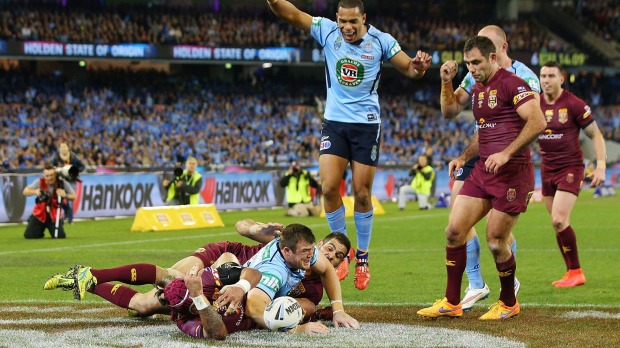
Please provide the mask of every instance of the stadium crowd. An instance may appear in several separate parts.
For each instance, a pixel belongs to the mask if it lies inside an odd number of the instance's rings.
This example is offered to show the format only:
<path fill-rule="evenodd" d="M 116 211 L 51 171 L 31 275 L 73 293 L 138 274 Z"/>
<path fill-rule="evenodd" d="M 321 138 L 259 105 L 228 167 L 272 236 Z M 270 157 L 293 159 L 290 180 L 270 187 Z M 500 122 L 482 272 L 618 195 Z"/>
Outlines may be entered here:
<path fill-rule="evenodd" d="M 7 1 L 0 4 L 0 39 L 22 41 L 27 40 L 80 43 L 112 44 L 119 43 L 179 44 L 194 45 L 271 47 L 288 46 L 314 48 L 317 44 L 305 33 L 277 20 L 266 8 L 254 9 L 237 9 L 233 13 L 225 11 L 217 12 L 210 8 L 197 6 L 190 11 L 186 8 L 121 6 L 101 6 L 94 2 L 61 7 L 44 1 L 18 2 Z M 380 29 L 391 33 L 405 49 L 438 50 L 460 50 L 467 38 L 475 34 L 490 18 L 480 17 L 480 13 L 469 11 L 454 13 L 445 9 L 445 5 L 422 2 L 416 9 L 406 13 L 378 13 L 374 18 L 369 15 L 368 22 Z M 572 46 L 530 20 L 502 22 L 513 50 L 550 51 L 566 52 L 572 50 Z M 330 18 L 332 13 L 322 13 Z M 424 11 L 419 6 L 428 7 Z"/>
<path fill-rule="evenodd" d="M 89 71 L 86 78 L 50 75 L 42 76 L 17 70 L 5 71 L 0 78 L 0 84 L 13 87 L 0 92 L 0 155 L 3 170 L 8 171 L 39 167 L 56 153 L 58 141 L 68 141 L 89 167 L 141 168 L 171 166 L 193 155 L 203 164 L 235 165 L 257 168 L 268 166 L 287 166 L 291 160 L 299 160 L 305 165 L 316 165 L 321 118 L 316 106 L 324 97 L 324 85 L 320 82 L 297 89 L 278 81 L 269 81 L 269 89 L 248 88 L 249 83 L 231 84 L 214 82 L 196 75 L 178 76 L 155 71 L 135 72 L 118 69 L 105 71 Z M 474 123 L 465 119 L 447 121 L 442 118 L 437 106 L 439 87 L 432 79 L 421 81 L 422 85 L 403 89 L 404 94 L 390 91 L 390 81 L 386 77 L 382 100 L 383 140 L 380 159 L 382 165 L 409 164 L 421 154 L 431 154 L 433 164 L 440 170 L 468 144 Z M 620 106 L 605 105 L 604 97 L 596 108 L 597 119 L 606 139 L 620 141 Z M 583 96 L 594 106 L 591 94 Z"/>

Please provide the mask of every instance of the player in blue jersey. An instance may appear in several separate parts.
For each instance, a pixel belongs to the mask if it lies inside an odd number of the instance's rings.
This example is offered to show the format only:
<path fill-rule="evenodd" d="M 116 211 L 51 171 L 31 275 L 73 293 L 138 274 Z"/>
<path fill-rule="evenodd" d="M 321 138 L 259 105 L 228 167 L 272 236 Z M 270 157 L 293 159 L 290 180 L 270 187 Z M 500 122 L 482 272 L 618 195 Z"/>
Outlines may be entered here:
<path fill-rule="evenodd" d="M 262 277 L 258 285 L 247 294 L 246 315 L 251 318 L 261 327 L 266 327 L 263 316 L 264 309 L 274 298 L 287 295 L 305 276 L 306 271 L 310 270 L 321 277 L 321 281 L 332 304 L 334 326 L 360 328 L 357 320 L 345 313 L 343 304 L 340 284 L 333 266 L 323 253 L 319 252 L 315 244 L 315 238 L 309 227 L 299 224 L 289 224 L 282 231 L 279 237 L 270 242 L 243 265 L 261 271 Z"/>
<path fill-rule="evenodd" d="M 441 66 L 440 71 L 442 85 L 440 102 L 443 116 L 449 119 L 456 117 L 469 102 L 472 88 L 476 82 L 471 73 L 467 74 L 458 88 L 454 91 L 452 81 L 456 74 L 458 66 L 455 61 L 448 61 Z M 479 300 L 485 299 L 489 295 L 490 291 L 483 279 L 480 268 L 480 245 L 476 230 L 472 227 L 467 236 L 467 260 L 466 271 L 469 281 L 469 285 L 466 290 L 462 302 L 463 310 L 469 310 Z M 538 101 L 541 90 L 539 79 L 535 73 L 524 64 L 511 58 L 507 55 L 508 45 L 505 32 L 498 26 L 492 25 L 482 28 L 477 35 L 489 37 L 496 47 L 497 62 L 500 67 L 515 74 L 528 83 Z M 477 156 L 455 172 L 455 180 L 451 193 L 451 204 L 463 186 L 464 181 L 469 175 L 479 157 Z M 510 246 L 514 255 L 516 255 L 516 242 L 511 232 L 510 239 Z M 520 289 L 520 283 L 515 278 L 515 294 Z M 478 138 L 477 133 L 473 136 Z"/>
<path fill-rule="evenodd" d="M 367 24 L 362 0 L 341 0 L 338 4 L 335 22 L 327 18 L 310 16 L 285 0 L 267 0 L 271 9 L 276 15 L 290 24 L 311 34 L 323 48 L 325 54 L 327 97 L 321 134 L 319 166 L 326 217 L 332 232 L 346 233 L 345 210 L 339 191 L 340 183 L 347 165 L 351 163 L 354 198 L 354 217 L 357 235 L 356 271 L 354 281 L 356 288 L 362 290 L 367 287 L 370 279 L 368 252 L 373 222 L 372 188 L 376 167 L 378 163 L 381 132 L 380 111 L 377 92 L 382 64 L 387 60 L 408 78 L 420 79 L 429 67 L 431 58 L 426 52 L 418 51 L 413 59 L 407 55 L 392 36 Z M 339 278 L 344 279 L 348 272 L 348 262 L 343 262 L 339 271 Z"/>

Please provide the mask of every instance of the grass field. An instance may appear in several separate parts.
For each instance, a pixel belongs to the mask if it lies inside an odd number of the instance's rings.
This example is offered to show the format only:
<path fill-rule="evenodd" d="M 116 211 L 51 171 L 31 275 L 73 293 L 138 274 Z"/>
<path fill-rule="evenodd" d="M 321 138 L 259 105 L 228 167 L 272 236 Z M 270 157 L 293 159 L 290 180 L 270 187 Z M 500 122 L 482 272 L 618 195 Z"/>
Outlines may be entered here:
<path fill-rule="evenodd" d="M 514 231 L 518 241 L 517 276 L 523 285 L 519 297 L 523 312 L 514 319 L 503 322 L 483 322 L 476 320 L 498 296 L 499 283 L 491 256 L 481 234 L 483 274 L 492 291 L 490 298 L 481 302 L 461 319 L 423 320 L 414 312 L 443 296 L 445 284 L 444 250 L 445 240 L 443 232 L 448 218 L 448 210 L 440 209 L 420 212 L 413 203 L 404 211 L 399 211 L 394 203 L 385 203 L 386 215 L 375 217 L 371 249 L 372 282 L 366 291 L 358 291 L 353 287 L 352 276 L 342 282 L 344 298 L 349 312 L 363 323 L 359 331 L 338 329 L 323 337 L 300 335 L 294 337 L 262 331 L 234 334 L 225 343 L 208 343 L 214 346 L 306 346 L 371 347 L 452 346 L 609 347 L 620 346 L 620 273 L 618 266 L 620 247 L 620 197 L 592 199 L 592 192 L 585 191 L 576 204 L 571 223 L 577 234 L 582 267 L 587 277 L 586 285 L 570 289 L 558 289 L 549 284 L 562 276 L 565 270 L 546 211 L 542 203 L 532 203 L 527 213 L 522 215 Z M 48 347 L 51 341 L 56 346 L 113 346 L 117 347 L 196 346 L 206 344 L 184 337 L 167 318 L 143 320 L 129 319 L 123 311 L 90 294 L 81 302 L 73 300 L 70 292 L 43 291 L 42 286 L 47 277 L 77 263 L 102 268 L 137 262 L 146 262 L 169 266 L 208 242 L 227 240 L 244 241 L 234 231 L 234 221 L 248 217 L 261 221 L 277 221 L 288 223 L 296 220 L 283 217 L 283 209 L 220 213 L 227 227 L 170 232 L 134 233 L 128 231 L 133 219 L 117 219 L 77 222 L 66 227 L 68 238 L 64 240 L 27 240 L 23 238 L 24 225 L 0 227 L 0 347 Z M 320 238 L 329 232 L 326 222 L 321 218 L 306 218 L 300 221 L 310 226 Z M 348 230 L 354 232 L 353 220 L 348 219 Z M 484 231 L 483 222 L 477 228 Z"/>

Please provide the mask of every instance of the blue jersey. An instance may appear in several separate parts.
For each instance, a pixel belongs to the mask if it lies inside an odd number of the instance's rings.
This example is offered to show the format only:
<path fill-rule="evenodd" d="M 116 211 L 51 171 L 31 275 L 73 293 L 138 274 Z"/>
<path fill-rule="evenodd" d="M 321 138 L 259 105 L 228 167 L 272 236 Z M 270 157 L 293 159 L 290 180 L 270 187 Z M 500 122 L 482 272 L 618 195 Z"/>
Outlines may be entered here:
<path fill-rule="evenodd" d="M 367 33 L 358 41 L 354 43 L 349 43 L 344 40 L 336 22 L 322 17 L 312 17 L 311 34 L 323 48 L 325 57 L 325 66 L 327 94 L 324 118 L 328 120 L 347 123 L 356 123 L 373 124 L 380 123 L 380 110 L 377 91 L 383 61 L 391 59 L 394 55 L 401 51 L 401 47 L 391 35 L 382 32 L 372 26 L 368 25 Z"/>
<path fill-rule="evenodd" d="M 511 66 L 505 69 L 506 70 L 513 73 L 528 83 L 528 84 L 533 91 L 539 94 L 541 93 L 540 81 L 537 75 L 529 68 L 524 64 L 518 61 L 513 60 Z M 467 93 L 471 95 L 471 90 L 473 86 L 476 82 L 471 73 L 468 72 L 459 87 L 466 91 Z"/>
<path fill-rule="evenodd" d="M 287 295 L 293 287 L 305 277 L 305 270 L 297 269 L 291 269 L 286 262 L 278 246 L 280 238 L 277 238 L 264 246 L 260 251 L 244 264 L 244 267 L 252 268 L 261 272 L 262 277 L 259 283 L 256 287 L 264 291 L 271 299 Z M 316 263 L 318 255 L 318 250 L 315 245 L 313 256 L 310 262 L 312 266 Z"/>

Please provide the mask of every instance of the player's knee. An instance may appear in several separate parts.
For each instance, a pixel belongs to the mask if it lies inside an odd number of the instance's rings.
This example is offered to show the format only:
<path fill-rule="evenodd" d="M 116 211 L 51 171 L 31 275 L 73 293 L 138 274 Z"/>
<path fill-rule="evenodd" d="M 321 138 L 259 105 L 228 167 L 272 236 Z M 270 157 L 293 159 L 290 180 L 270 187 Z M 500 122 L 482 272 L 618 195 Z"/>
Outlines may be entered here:
<path fill-rule="evenodd" d="M 552 218 L 552 225 L 555 231 L 558 232 L 562 231 L 568 226 L 568 222 L 565 216 L 555 215 Z"/>
<path fill-rule="evenodd" d="M 160 309 L 164 308 L 154 296 L 151 298 L 145 294 L 140 293 L 133 296 L 129 303 L 129 308 L 136 311 L 139 316 L 146 317 L 155 314 L 157 314 Z"/>
<path fill-rule="evenodd" d="M 445 231 L 445 233 L 448 244 L 458 244 L 460 245 L 464 240 L 464 236 L 459 229 L 456 228 L 450 225 L 449 224 Z"/>

